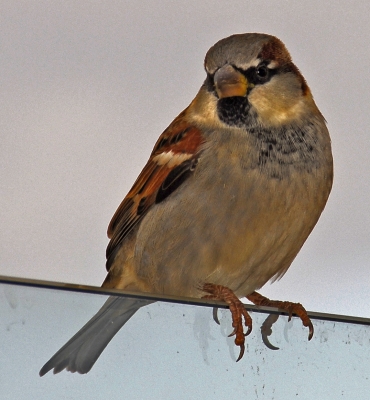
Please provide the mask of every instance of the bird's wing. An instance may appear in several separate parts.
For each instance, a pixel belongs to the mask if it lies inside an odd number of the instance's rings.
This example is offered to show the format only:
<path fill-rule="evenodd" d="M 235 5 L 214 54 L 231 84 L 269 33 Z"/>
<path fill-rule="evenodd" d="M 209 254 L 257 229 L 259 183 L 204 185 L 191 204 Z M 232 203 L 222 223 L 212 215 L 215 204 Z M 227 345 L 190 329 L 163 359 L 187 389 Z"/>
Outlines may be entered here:
<path fill-rule="evenodd" d="M 186 111 L 185 109 L 162 134 L 159 138 L 146 165 L 140 174 L 133 186 L 116 211 L 108 227 L 108 236 L 110 240 L 106 252 L 107 261 L 106 266 L 108 272 L 112 264 L 116 253 L 127 235 L 153 205 L 161 202 L 178 188 L 194 171 L 204 142 L 204 138 L 200 130 L 186 122 L 184 118 Z"/>

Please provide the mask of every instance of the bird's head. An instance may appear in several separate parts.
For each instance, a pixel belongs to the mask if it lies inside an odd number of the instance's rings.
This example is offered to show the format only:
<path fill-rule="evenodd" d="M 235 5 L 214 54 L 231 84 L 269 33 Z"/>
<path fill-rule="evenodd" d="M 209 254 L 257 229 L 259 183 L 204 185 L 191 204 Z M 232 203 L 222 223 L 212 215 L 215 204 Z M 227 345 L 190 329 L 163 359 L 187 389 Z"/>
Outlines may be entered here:
<path fill-rule="evenodd" d="M 226 126 L 245 128 L 250 128 L 255 126 L 270 127 L 279 127 L 292 124 L 309 117 L 312 112 L 320 114 L 314 102 L 309 88 L 303 76 L 293 62 L 289 53 L 284 44 L 277 38 L 268 34 L 249 33 L 233 35 L 218 42 L 210 48 L 206 55 L 204 64 L 207 75 L 205 82 L 191 106 L 193 117 L 200 120 L 212 121 L 215 126 Z"/>

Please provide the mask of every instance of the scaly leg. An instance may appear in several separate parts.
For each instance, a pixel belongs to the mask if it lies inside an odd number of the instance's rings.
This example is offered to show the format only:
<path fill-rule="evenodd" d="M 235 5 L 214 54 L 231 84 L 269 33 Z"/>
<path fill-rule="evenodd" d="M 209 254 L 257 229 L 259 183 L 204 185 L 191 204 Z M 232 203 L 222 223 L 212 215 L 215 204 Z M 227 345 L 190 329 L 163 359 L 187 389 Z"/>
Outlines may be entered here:
<path fill-rule="evenodd" d="M 284 301 L 271 300 L 263 296 L 256 292 L 253 292 L 245 297 L 253 303 L 258 306 L 265 306 L 274 307 L 286 311 L 289 315 L 289 321 L 291 320 L 292 314 L 296 314 L 301 320 L 304 326 L 309 328 L 308 340 L 311 340 L 313 336 L 314 330 L 312 323 L 310 319 L 307 314 L 307 312 L 303 306 L 299 303 L 295 303 Z"/>
<path fill-rule="evenodd" d="M 230 311 L 232 315 L 232 325 L 234 329 L 232 333 L 229 336 L 235 335 L 235 344 L 240 347 L 240 353 L 237 362 L 243 357 L 245 349 L 245 337 L 251 333 L 252 327 L 252 320 L 247 311 L 246 310 L 244 305 L 230 289 L 226 287 L 209 283 L 205 283 L 200 289 L 210 294 L 202 297 L 204 298 L 223 301 L 227 303 L 229 307 Z M 244 334 L 242 317 L 244 317 L 245 325 L 248 328 L 246 333 Z"/>

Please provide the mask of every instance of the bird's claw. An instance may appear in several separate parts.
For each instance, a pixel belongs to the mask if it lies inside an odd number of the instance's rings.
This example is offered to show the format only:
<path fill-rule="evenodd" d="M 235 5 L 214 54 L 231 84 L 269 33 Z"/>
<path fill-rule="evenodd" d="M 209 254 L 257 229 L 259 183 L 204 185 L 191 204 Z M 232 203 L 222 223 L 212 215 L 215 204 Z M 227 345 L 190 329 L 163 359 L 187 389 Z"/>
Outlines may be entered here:
<path fill-rule="evenodd" d="M 245 347 L 244 343 L 240 345 L 240 352 L 238 357 L 236 361 L 236 362 L 240 361 L 244 354 L 245 348 Z"/>
<path fill-rule="evenodd" d="M 308 338 L 309 342 L 312 338 L 314 333 L 314 328 L 312 323 L 309 319 L 309 324 L 304 326 L 308 326 L 309 330 Z"/>
<path fill-rule="evenodd" d="M 249 300 L 256 305 L 261 306 L 275 307 L 288 313 L 289 317 L 288 316 L 288 321 L 290 321 L 294 313 L 301 319 L 303 325 L 309 328 L 308 340 L 312 339 L 314 332 L 314 328 L 305 308 L 299 303 L 294 303 L 285 301 L 281 301 L 271 300 L 263 296 L 256 292 L 254 292 L 249 295 L 245 297 Z"/>
<path fill-rule="evenodd" d="M 303 325 L 309 329 L 308 339 L 309 341 L 312 339 L 314 332 L 314 328 L 312 323 L 310 319 L 307 314 L 307 312 L 304 307 L 300 303 L 282 302 L 287 304 L 286 311 L 287 311 L 289 316 L 288 319 L 288 323 L 291 319 L 294 312 L 301 320 Z"/>
<path fill-rule="evenodd" d="M 229 307 L 232 317 L 233 332 L 228 337 L 235 336 L 235 344 L 240 347 L 240 352 L 237 361 L 238 361 L 243 357 L 245 349 L 245 337 L 251 333 L 252 329 L 252 320 L 245 308 L 243 304 L 231 290 L 224 286 L 207 283 L 200 288 L 209 294 L 202 297 L 205 298 L 224 301 L 229 305 Z M 213 317 L 216 322 L 219 323 L 217 315 L 217 308 L 213 308 Z M 243 316 L 244 318 L 244 323 L 247 328 L 247 332 L 244 334 L 243 323 Z"/>
<path fill-rule="evenodd" d="M 236 330 L 234 327 L 234 329 L 228 336 L 228 337 L 232 337 L 232 336 L 236 335 Z"/>

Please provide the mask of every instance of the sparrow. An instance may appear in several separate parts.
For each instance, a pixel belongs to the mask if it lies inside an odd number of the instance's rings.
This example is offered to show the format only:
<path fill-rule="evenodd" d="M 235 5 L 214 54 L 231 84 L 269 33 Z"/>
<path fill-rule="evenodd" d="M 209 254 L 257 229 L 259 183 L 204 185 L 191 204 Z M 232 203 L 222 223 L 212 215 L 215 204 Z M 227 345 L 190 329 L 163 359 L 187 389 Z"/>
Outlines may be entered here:
<path fill-rule="evenodd" d="M 240 348 L 239 360 L 243 356 L 245 336 L 252 329 L 252 320 L 239 298 L 245 297 L 257 305 L 273 306 L 299 316 L 312 337 L 313 327 L 304 307 L 297 303 L 270 300 L 255 291 L 269 281 L 281 278 L 286 272 L 320 217 L 332 188 L 333 164 L 330 139 L 325 119 L 317 107 L 307 84 L 282 41 L 268 34 L 246 33 L 233 35 L 219 41 L 207 51 L 204 64 L 206 79 L 191 104 L 179 114 L 158 139 L 147 163 L 114 215 L 108 227 L 109 242 L 106 253 L 108 273 L 102 287 L 150 293 L 215 299 L 225 301 L 230 307 L 235 342 Z M 110 297 L 93 318 L 41 368 L 40 377 L 52 369 L 57 373 L 64 369 L 72 372 L 87 373 L 112 338 L 134 313 L 149 302 L 139 299 Z"/>

